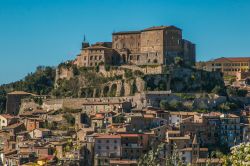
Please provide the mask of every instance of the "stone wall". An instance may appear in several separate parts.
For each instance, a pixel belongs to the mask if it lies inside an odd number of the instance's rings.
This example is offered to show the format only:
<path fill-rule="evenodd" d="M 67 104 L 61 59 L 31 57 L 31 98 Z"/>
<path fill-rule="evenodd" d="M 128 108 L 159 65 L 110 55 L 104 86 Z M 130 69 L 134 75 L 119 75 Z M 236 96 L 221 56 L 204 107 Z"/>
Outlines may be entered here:
<path fill-rule="evenodd" d="M 47 99 L 49 100 L 44 100 L 43 103 L 42 108 L 47 111 L 54 110 L 58 110 L 63 108 L 63 103 L 64 99 Z"/>
<path fill-rule="evenodd" d="M 112 38 L 112 48 L 117 50 L 121 50 L 126 48 L 127 49 L 132 53 L 137 53 L 141 50 L 140 49 L 141 40 L 140 35 L 141 37 L 140 32 L 137 32 L 133 33 L 113 33 Z"/>
<path fill-rule="evenodd" d="M 145 53 L 149 56 L 146 59 L 147 62 L 143 64 L 150 64 L 155 62 L 157 64 L 163 64 L 164 62 L 164 58 L 163 60 L 164 54 L 164 30 L 154 30 L 152 31 L 143 31 L 141 34 L 141 53 Z M 141 59 L 140 60 L 141 62 Z M 145 59 L 144 60 L 145 62 Z"/>
<path fill-rule="evenodd" d="M 57 68 L 56 71 L 56 80 L 61 79 L 67 79 L 68 80 L 74 76 L 73 71 L 73 69 L 72 68 L 68 68 L 60 67 L 62 68 Z"/>
<path fill-rule="evenodd" d="M 21 102 L 21 104 L 19 114 L 21 114 L 26 111 L 29 110 L 31 111 L 32 109 L 33 111 L 37 110 L 37 108 L 41 107 L 31 99 L 23 99 Z"/>
<path fill-rule="evenodd" d="M 146 65 L 142 66 L 130 65 L 123 65 L 119 68 L 128 69 L 129 69 L 133 71 L 133 72 L 138 70 L 139 71 L 140 71 L 145 74 L 162 74 L 163 72 L 163 66 L 161 65 Z"/>

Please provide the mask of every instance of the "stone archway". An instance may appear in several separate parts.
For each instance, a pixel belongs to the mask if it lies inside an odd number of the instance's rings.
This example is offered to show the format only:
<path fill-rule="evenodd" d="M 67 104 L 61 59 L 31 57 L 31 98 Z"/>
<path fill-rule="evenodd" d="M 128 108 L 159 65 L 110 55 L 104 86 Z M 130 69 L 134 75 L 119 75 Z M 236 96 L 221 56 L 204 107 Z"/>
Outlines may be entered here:
<path fill-rule="evenodd" d="M 105 86 L 103 90 L 103 97 L 108 97 L 109 90 L 109 86 Z"/>
<path fill-rule="evenodd" d="M 96 88 L 95 90 L 94 97 L 101 97 L 101 92 L 99 88 Z"/>
<path fill-rule="evenodd" d="M 115 97 L 116 95 L 117 89 L 117 85 L 116 84 L 112 84 L 110 88 L 109 96 L 111 97 Z"/>
<path fill-rule="evenodd" d="M 122 57 L 123 63 L 126 63 L 127 61 L 126 55 L 124 54 L 122 54 Z"/>

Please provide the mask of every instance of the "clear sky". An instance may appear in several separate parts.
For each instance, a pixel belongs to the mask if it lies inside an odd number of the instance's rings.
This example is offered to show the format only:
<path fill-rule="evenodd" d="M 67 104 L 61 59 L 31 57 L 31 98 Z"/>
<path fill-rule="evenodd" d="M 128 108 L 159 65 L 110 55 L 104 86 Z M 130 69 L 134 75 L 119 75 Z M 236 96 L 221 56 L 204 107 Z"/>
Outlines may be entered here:
<path fill-rule="evenodd" d="M 152 26 L 161 25 L 175 25 L 183 29 L 183 37 L 197 44 L 197 60 L 207 60 L 218 57 L 227 56 L 250 56 L 250 0 L 0 0 L 0 84 L 22 79 L 27 73 L 34 71 L 37 65 L 50 65 L 54 66 L 63 61 L 74 58 L 79 53 L 82 41 L 85 34 L 87 40 L 92 43 L 98 41 L 111 41 L 111 33 L 115 31 L 132 30 L 136 30 Z"/>

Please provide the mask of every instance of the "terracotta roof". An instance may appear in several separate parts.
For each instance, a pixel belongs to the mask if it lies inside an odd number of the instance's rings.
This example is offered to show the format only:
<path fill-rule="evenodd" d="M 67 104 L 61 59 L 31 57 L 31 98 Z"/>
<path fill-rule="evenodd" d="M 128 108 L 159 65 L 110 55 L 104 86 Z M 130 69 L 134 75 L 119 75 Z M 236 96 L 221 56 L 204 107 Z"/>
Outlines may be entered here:
<path fill-rule="evenodd" d="M 122 138 L 123 137 L 138 137 L 142 135 L 143 134 L 120 134 Z"/>
<path fill-rule="evenodd" d="M 179 151 L 192 151 L 192 148 L 190 147 L 188 148 L 184 148 Z M 199 151 L 208 151 L 208 148 L 199 148 Z"/>
<path fill-rule="evenodd" d="M 178 130 L 168 130 L 167 133 L 172 134 L 179 134 L 181 132 Z"/>
<path fill-rule="evenodd" d="M 110 160 L 110 164 L 137 164 L 137 161 L 135 160 Z"/>
<path fill-rule="evenodd" d="M 9 119 L 14 118 L 14 116 L 9 114 L 0 114 L 0 116 L 5 117 L 3 118 Z"/>
<path fill-rule="evenodd" d="M 44 128 L 38 128 L 33 130 L 47 131 L 52 131 L 50 129 Z"/>
<path fill-rule="evenodd" d="M 146 118 L 155 118 L 155 116 L 151 114 L 144 114 L 143 117 Z"/>
<path fill-rule="evenodd" d="M 111 138 L 109 139 L 121 138 L 121 136 L 120 135 L 116 135 L 102 134 L 98 134 L 96 138 L 103 139 L 108 139 Z"/>
<path fill-rule="evenodd" d="M 191 115 L 189 116 L 193 115 L 197 115 L 199 113 L 195 112 L 184 112 L 180 111 L 178 112 L 174 111 L 176 112 L 170 112 L 170 115 Z"/>
<path fill-rule="evenodd" d="M 50 160 L 54 158 L 54 156 L 52 155 L 49 155 L 45 156 L 38 158 L 38 160 Z"/>
<path fill-rule="evenodd" d="M 223 114 L 219 112 L 209 112 L 211 113 L 203 114 L 201 115 L 206 116 L 212 116 L 215 117 L 213 116 L 218 117 Z"/>
<path fill-rule="evenodd" d="M 120 101 L 115 102 L 111 102 L 113 101 L 109 102 L 104 101 L 96 102 L 89 101 L 85 103 L 82 103 L 82 105 L 108 105 L 117 104 L 121 104 L 126 102 L 128 101 L 124 101 L 118 102 Z"/>
<path fill-rule="evenodd" d="M 103 120 L 105 118 L 103 117 L 93 117 L 92 120 Z"/>
<path fill-rule="evenodd" d="M 21 95 L 34 95 L 34 94 L 23 91 L 14 91 L 7 94 Z"/>
<path fill-rule="evenodd" d="M 179 140 L 190 139 L 190 136 L 183 136 L 179 137 L 168 137 L 169 140 Z"/>
<path fill-rule="evenodd" d="M 212 61 L 220 62 L 229 61 L 233 62 L 246 61 L 250 61 L 250 57 L 222 57 L 220 58 L 215 59 Z"/>
<path fill-rule="evenodd" d="M 239 116 L 232 114 L 224 114 L 220 115 L 221 118 L 225 118 L 223 117 L 228 118 L 239 118 Z"/>
<path fill-rule="evenodd" d="M 5 155 L 6 156 L 14 154 L 18 153 L 17 152 L 17 150 L 10 150 L 12 151 L 8 151 L 4 153 Z"/>
<path fill-rule="evenodd" d="M 21 125 L 23 125 L 23 123 L 16 123 L 11 125 L 10 125 L 4 128 L 5 129 L 12 129 L 17 127 Z"/>
<path fill-rule="evenodd" d="M 223 163 L 223 159 L 215 158 L 210 158 L 212 159 L 206 158 L 200 158 L 198 159 L 197 159 L 196 163 Z"/>

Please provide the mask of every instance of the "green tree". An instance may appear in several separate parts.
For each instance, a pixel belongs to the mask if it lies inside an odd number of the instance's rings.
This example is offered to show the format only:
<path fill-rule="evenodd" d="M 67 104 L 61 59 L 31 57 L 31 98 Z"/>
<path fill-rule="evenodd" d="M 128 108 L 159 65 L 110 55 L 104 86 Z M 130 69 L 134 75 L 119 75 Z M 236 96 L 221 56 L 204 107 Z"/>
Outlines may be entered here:
<path fill-rule="evenodd" d="M 231 148 L 231 153 L 228 155 L 223 157 L 224 161 L 223 165 L 226 166 L 249 166 L 250 164 L 250 144 L 249 142 L 247 143 L 242 143 L 238 145 Z"/>
<path fill-rule="evenodd" d="M 178 56 L 174 58 L 174 61 L 175 65 L 181 66 L 182 64 L 183 66 L 183 59 L 180 57 Z"/>
<path fill-rule="evenodd" d="M 160 103 L 160 108 L 166 110 L 170 108 L 169 103 L 165 100 L 161 100 Z"/>
<path fill-rule="evenodd" d="M 221 96 L 225 96 L 226 95 L 225 88 L 217 85 L 212 89 L 212 93 L 213 93 L 217 94 Z"/>
<path fill-rule="evenodd" d="M 4 90 L 0 90 L 0 113 L 4 113 L 6 108 L 6 91 Z"/>
<path fill-rule="evenodd" d="M 72 114 L 68 113 L 65 113 L 63 116 L 63 118 L 65 118 L 68 124 L 72 125 L 71 126 L 75 125 L 75 118 Z"/>
<path fill-rule="evenodd" d="M 163 143 L 161 143 L 157 146 L 153 146 L 152 150 L 149 151 L 140 158 L 138 164 L 140 166 L 158 166 L 162 165 L 171 166 L 180 166 L 185 165 L 182 163 L 175 145 L 174 146 L 172 154 L 167 156 L 168 157 L 164 156 L 165 144 Z"/>

